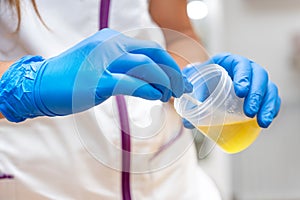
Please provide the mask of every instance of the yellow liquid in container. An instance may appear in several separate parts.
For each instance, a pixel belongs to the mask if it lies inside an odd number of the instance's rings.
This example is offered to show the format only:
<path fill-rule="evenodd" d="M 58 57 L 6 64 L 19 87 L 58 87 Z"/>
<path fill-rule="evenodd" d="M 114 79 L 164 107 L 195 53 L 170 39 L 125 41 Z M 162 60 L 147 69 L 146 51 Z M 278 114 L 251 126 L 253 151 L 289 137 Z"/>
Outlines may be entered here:
<path fill-rule="evenodd" d="M 236 153 L 241 151 L 245 149 L 253 143 L 258 136 L 261 129 L 258 125 L 255 118 L 246 121 L 236 122 L 221 125 L 203 126 L 198 126 L 198 128 L 201 132 L 205 134 L 211 139 L 215 141 L 225 152 L 230 153 Z"/>

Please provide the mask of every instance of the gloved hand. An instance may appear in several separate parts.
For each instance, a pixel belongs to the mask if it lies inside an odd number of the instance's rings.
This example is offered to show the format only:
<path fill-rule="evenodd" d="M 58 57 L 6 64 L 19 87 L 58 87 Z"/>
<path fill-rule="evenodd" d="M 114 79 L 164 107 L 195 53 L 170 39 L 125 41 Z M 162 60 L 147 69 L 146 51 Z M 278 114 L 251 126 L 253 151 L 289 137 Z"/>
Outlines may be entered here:
<path fill-rule="evenodd" d="M 19 122 L 29 118 L 46 115 L 47 116 L 62 116 L 86 110 L 101 103 L 111 96 L 121 94 L 139 97 L 150 100 L 160 100 L 164 102 L 168 101 L 171 96 L 178 97 L 183 94 L 186 79 L 183 77 L 179 68 L 175 62 L 167 52 L 154 42 L 137 40 L 130 38 L 110 29 L 104 29 L 79 43 L 65 52 L 55 57 L 49 59 L 45 59 L 39 56 L 25 56 L 11 66 L 3 76 L 0 83 L 0 110 L 7 119 L 14 122 Z"/>
<path fill-rule="evenodd" d="M 233 81 L 235 92 L 238 97 L 245 98 L 244 105 L 244 111 L 245 115 L 252 118 L 256 115 L 258 124 L 263 128 L 267 128 L 271 123 L 278 113 L 280 109 L 281 100 L 278 93 L 278 88 L 273 82 L 269 80 L 266 70 L 256 63 L 244 57 L 238 55 L 234 55 L 229 53 L 222 53 L 214 56 L 209 60 L 202 65 L 211 64 L 217 64 L 221 66 L 226 70 Z M 189 68 L 185 68 L 182 73 L 188 77 L 193 71 L 193 67 Z M 184 126 L 187 128 L 194 128 L 192 124 L 187 121 L 188 120 L 183 119 Z"/>

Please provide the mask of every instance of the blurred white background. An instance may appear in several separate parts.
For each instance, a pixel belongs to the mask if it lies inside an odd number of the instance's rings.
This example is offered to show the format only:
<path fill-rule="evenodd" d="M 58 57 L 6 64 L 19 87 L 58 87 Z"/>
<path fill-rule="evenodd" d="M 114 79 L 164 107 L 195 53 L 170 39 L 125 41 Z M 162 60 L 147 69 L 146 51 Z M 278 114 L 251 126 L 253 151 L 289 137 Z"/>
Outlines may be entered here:
<path fill-rule="evenodd" d="M 201 19 L 191 19 L 196 30 L 201 36 L 210 54 L 222 52 L 229 52 L 242 55 L 255 61 L 267 69 L 272 80 L 278 85 L 282 99 L 282 107 L 279 115 L 269 129 L 263 130 L 257 141 L 248 149 L 236 155 L 227 155 L 217 148 L 205 160 L 200 160 L 200 164 L 213 178 L 221 191 L 224 200 L 293 200 L 300 199 L 300 135 L 298 131 L 300 122 L 300 0 L 203 0 L 207 5 L 208 11 L 207 16 Z M 201 18 L 197 16 L 190 16 L 194 18 Z"/>

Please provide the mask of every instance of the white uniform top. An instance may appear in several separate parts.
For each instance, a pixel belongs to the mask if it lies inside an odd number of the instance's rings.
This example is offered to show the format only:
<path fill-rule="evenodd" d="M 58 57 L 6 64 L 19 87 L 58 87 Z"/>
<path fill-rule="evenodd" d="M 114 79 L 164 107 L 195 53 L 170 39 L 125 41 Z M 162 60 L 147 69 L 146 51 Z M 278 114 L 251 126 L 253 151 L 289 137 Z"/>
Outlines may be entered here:
<path fill-rule="evenodd" d="M 0 199 L 10 200 L 15 199 L 121 199 L 121 146 L 119 118 L 115 98 L 111 98 L 100 105 L 85 112 L 70 116 L 62 117 L 43 117 L 27 120 L 19 124 L 11 123 L 4 119 L 0 120 L 0 173 L 12 174 L 14 179 L 0 179 Z M 198 166 L 192 136 L 189 131 L 185 129 L 180 133 L 182 127 L 180 117 L 174 112 L 172 104 L 155 101 L 148 101 L 132 97 L 126 97 L 131 131 L 131 191 L 132 199 L 202 199 L 209 200 L 220 199 L 219 193 L 210 179 Z M 15 59 L 27 54 L 38 54 L 48 58 L 64 51 L 98 30 L 99 8 L 99 1 L 75 0 L 37 0 L 38 9 L 49 30 L 42 26 L 29 1 L 22 1 L 22 20 L 20 31 L 15 34 L 11 34 L 16 24 L 12 17 L 11 11 L 0 1 L 0 60 L 6 60 Z M 148 13 L 148 0 L 111 0 L 109 27 L 138 38 L 154 40 L 164 45 L 162 33 L 152 21 Z M 175 143 L 169 142 L 176 137 Z"/>

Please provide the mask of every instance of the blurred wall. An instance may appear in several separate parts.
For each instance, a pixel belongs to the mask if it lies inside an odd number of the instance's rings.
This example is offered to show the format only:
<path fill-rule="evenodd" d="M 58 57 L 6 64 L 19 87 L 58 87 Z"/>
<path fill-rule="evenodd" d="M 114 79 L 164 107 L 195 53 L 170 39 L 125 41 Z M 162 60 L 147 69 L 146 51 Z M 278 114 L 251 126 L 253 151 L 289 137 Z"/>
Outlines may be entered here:
<path fill-rule="evenodd" d="M 278 84 L 282 100 L 282 108 L 278 117 L 268 129 L 263 130 L 257 141 L 248 149 L 236 155 L 225 155 L 217 149 L 205 160 L 199 162 L 209 174 L 213 177 L 226 200 L 234 199 L 239 200 L 281 200 L 300 199 L 300 135 L 299 131 L 300 119 L 300 71 L 299 66 L 293 66 L 292 59 L 295 43 L 293 37 L 300 34 L 300 0 L 294 0 L 206 0 L 210 8 L 209 16 L 204 20 L 194 23 L 196 30 L 202 35 L 211 54 L 223 51 L 227 51 L 245 56 L 259 63 L 267 69 L 272 80 Z"/>
<path fill-rule="evenodd" d="M 282 108 L 280 114 L 271 127 L 263 131 L 257 141 L 247 150 L 237 155 L 232 156 L 233 196 L 239 200 L 250 200 L 270 199 L 275 200 L 300 199 L 300 135 L 299 131 L 300 119 L 300 70 L 292 66 L 293 35 L 300 32 L 300 1 L 296 0 L 230 0 L 223 4 L 223 10 L 224 14 L 223 23 L 223 50 L 243 55 L 256 61 L 267 69 L 272 80 L 278 84 L 282 98 Z"/>

